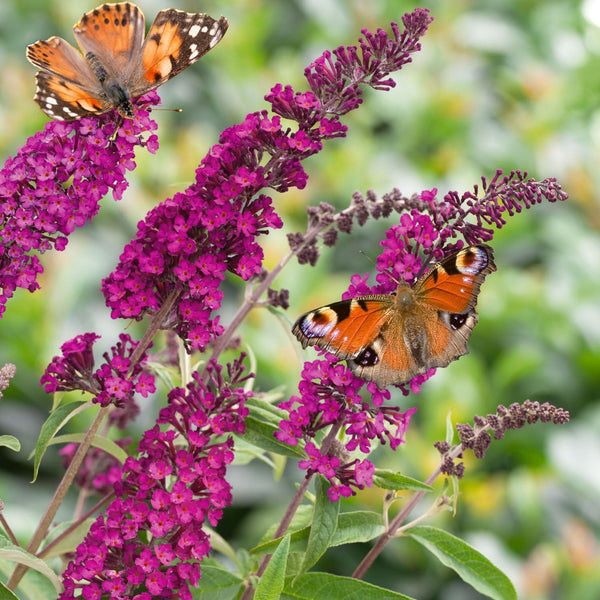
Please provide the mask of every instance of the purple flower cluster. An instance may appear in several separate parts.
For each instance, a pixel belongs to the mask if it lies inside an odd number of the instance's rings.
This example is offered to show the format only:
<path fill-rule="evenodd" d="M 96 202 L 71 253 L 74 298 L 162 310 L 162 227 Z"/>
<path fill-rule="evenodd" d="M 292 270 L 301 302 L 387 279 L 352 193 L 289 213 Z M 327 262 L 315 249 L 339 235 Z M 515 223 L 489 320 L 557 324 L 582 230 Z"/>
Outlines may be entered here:
<path fill-rule="evenodd" d="M 155 598 L 190 600 L 192 596 L 189 588 L 196 585 L 200 578 L 200 562 L 210 551 L 209 535 L 202 527 L 207 523 L 214 527 L 221 518 L 223 509 L 231 503 L 231 487 L 225 478 L 227 466 L 233 459 L 233 439 L 227 434 L 244 432 L 244 419 L 248 412 L 244 404 L 250 393 L 238 387 L 245 379 L 241 358 L 232 365 L 228 365 L 228 382 L 223 378 L 221 366 L 211 363 L 208 368 L 209 383 L 203 382 L 197 374 L 186 389 L 176 388 L 170 392 L 167 406 L 161 410 L 157 424 L 145 434 L 139 446 L 139 457 L 128 457 L 123 469 L 122 480 L 115 484 L 116 498 L 92 526 L 85 540 L 78 546 L 74 560 L 67 567 L 63 576 L 64 590 L 59 600 L 68 600 L 80 597 L 87 599 L 148 600 Z M 169 426 L 161 431 L 160 424 Z"/>
<path fill-rule="evenodd" d="M 134 151 L 136 146 L 142 146 L 155 153 L 158 144 L 156 135 L 142 136 L 143 132 L 153 131 L 157 127 L 145 110 L 138 110 L 138 119 L 124 121 L 119 129 L 112 115 L 69 122 L 52 121 L 28 140 L 15 156 L 8 159 L 0 172 L 0 315 L 5 311 L 5 304 L 18 287 L 32 292 L 39 288 L 38 275 L 44 271 L 37 255 L 53 248 L 60 251 L 65 249 L 69 235 L 75 228 L 83 225 L 97 214 L 101 198 L 111 189 L 115 199 L 120 199 L 128 184 L 125 178 L 126 172 L 135 168 Z M 158 97 L 154 92 L 144 98 L 145 105 L 158 102 Z"/>
<path fill-rule="evenodd" d="M 547 403 L 540 404 L 536 401 L 527 400 L 522 404 L 514 403 L 507 407 L 499 405 L 495 414 L 489 414 L 485 417 L 474 416 L 474 427 L 468 424 L 457 424 L 456 428 L 463 448 L 472 450 L 477 458 L 483 458 L 493 439 L 502 439 L 508 430 L 514 430 L 539 422 L 546 423 L 563 424 L 569 421 L 569 412 L 563 409 Z"/>
<path fill-rule="evenodd" d="M 384 249 L 377 259 L 377 285 L 371 287 L 367 284 L 368 274 L 363 276 L 356 274 L 351 277 L 351 284 L 343 299 L 370 294 L 392 294 L 396 289 L 400 279 L 412 285 L 423 272 L 428 263 L 438 261 L 462 248 L 464 244 L 461 238 L 468 244 L 477 244 L 490 241 L 494 233 L 492 226 L 499 229 L 506 224 L 505 216 L 511 216 L 546 200 L 550 202 L 563 201 L 568 197 L 553 177 L 540 182 L 528 177 L 527 172 L 514 171 L 506 175 L 498 171 L 490 182 L 482 178 L 482 196 L 478 188 L 460 195 L 455 191 L 447 193 L 442 200 L 437 199 L 437 189 L 424 191 L 412 199 L 403 198 L 397 190 L 393 190 L 384 200 L 384 205 L 397 207 L 403 205 L 405 211 L 400 217 L 399 224 L 391 227 L 380 244 Z M 354 203 L 360 200 L 355 196 Z"/>
<path fill-rule="evenodd" d="M 137 407 L 134 401 L 134 392 L 144 397 L 155 391 L 154 378 L 142 370 L 146 359 L 145 355 L 133 364 L 130 357 L 138 346 L 127 334 L 121 334 L 119 342 L 111 348 L 111 352 L 103 354 L 105 361 L 98 369 L 94 369 L 95 363 L 92 347 L 99 336 L 93 333 L 86 333 L 64 343 L 61 347 L 62 355 L 54 357 L 46 369 L 40 382 L 48 393 L 77 390 L 92 393 L 95 402 L 103 406 L 113 403 L 118 409 L 110 417 L 112 423 L 124 428 L 124 421 L 129 421 L 137 412 Z"/>
<path fill-rule="evenodd" d="M 224 331 L 213 311 L 221 307 L 222 293 L 219 288 L 227 270 L 247 280 L 260 272 L 263 253 L 255 238 L 282 225 L 269 196 L 262 192 L 266 187 L 283 193 L 292 187 L 304 188 L 307 176 L 300 162 L 322 150 L 322 141 L 346 135 L 338 117 L 360 105 L 361 84 L 387 90 L 395 84 L 388 75 L 410 61 L 410 54 L 420 49 L 419 40 L 431 21 L 427 11 L 419 9 L 403 19 L 405 31 L 400 33 L 397 24 L 392 24 L 393 36 L 380 29 L 375 35 L 363 30 L 366 40 L 359 40 L 359 47 L 340 47 L 332 54 L 327 52 L 307 68 L 305 74 L 312 90 L 297 94 L 288 86 L 276 85 L 266 97 L 275 115 L 263 111 L 249 114 L 241 124 L 226 129 L 197 169 L 195 182 L 186 190 L 156 207 L 139 226 L 136 237 L 125 249 L 115 270 L 103 282 L 103 292 L 114 317 L 141 319 L 145 314 L 156 314 L 168 297 L 176 297 L 171 312 L 164 320 L 164 326 L 172 328 L 194 348 L 202 350 Z M 282 125 L 281 117 L 297 124 L 295 129 Z"/>
<path fill-rule="evenodd" d="M 382 444 L 390 443 L 390 447 L 394 449 L 404 441 L 404 436 L 416 407 L 403 412 L 396 408 L 382 406 L 390 397 L 389 391 L 380 389 L 373 383 L 366 384 L 371 396 L 370 402 L 364 401 L 359 393 L 365 382 L 352 374 L 346 366 L 337 363 L 338 359 L 329 353 L 324 359 L 305 363 L 299 385 L 299 395 L 292 396 L 288 401 L 279 404 L 280 409 L 288 411 L 289 418 L 280 421 L 280 430 L 274 434 L 278 440 L 289 445 L 297 445 L 301 439 L 306 441 L 305 450 L 309 457 L 299 463 L 300 468 L 305 469 L 310 473 L 319 473 L 329 479 L 332 484 L 327 493 L 332 501 L 356 493 L 355 490 L 371 486 L 374 467 L 370 461 L 354 459 L 349 454 L 357 449 L 364 454 L 369 454 L 373 440 L 377 439 Z M 328 448 L 318 448 L 312 441 L 318 432 L 334 425 L 344 428 L 347 441 L 343 444 L 333 444 Z"/>

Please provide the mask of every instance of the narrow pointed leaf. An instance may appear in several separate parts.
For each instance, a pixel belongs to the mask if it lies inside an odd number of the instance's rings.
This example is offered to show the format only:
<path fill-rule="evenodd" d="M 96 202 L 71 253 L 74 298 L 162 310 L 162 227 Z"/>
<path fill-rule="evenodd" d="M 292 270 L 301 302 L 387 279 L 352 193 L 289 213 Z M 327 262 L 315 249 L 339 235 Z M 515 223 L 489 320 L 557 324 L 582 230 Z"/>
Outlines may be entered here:
<path fill-rule="evenodd" d="M 52 569 L 49 568 L 46 562 L 27 552 L 22 548 L 4 540 L 0 548 L 0 559 L 5 560 L 24 565 L 39 572 L 47 578 L 53 585 L 57 592 L 60 592 L 62 588 L 61 580 Z"/>
<path fill-rule="evenodd" d="M 253 598 L 256 600 L 279 600 L 284 587 L 287 560 L 290 546 L 290 536 L 286 535 L 282 540 L 274 554 L 272 556 L 268 566 L 257 584 Z"/>
<path fill-rule="evenodd" d="M 337 527 L 333 537 L 330 542 L 329 546 L 337 546 L 352 543 L 360 543 L 369 541 L 378 537 L 383 534 L 385 530 L 382 515 L 378 513 L 367 511 L 354 511 L 350 512 L 339 513 L 337 521 Z"/>
<path fill-rule="evenodd" d="M 33 482 L 37 477 L 40 463 L 47 448 L 55 435 L 63 426 L 67 422 L 84 407 L 88 403 L 81 401 L 77 401 L 60 406 L 53 411 L 43 425 L 35 448 L 34 471 Z"/>
<path fill-rule="evenodd" d="M 495 600 L 517 600 L 516 590 L 509 578 L 483 555 L 467 543 L 443 530 L 429 526 L 413 527 L 406 533 L 425 547 L 431 552 L 445 565 L 451 568 L 467 583 L 481 593 Z"/>
<path fill-rule="evenodd" d="M 276 425 L 248 416 L 245 420 L 246 429 L 244 436 L 245 440 L 265 450 L 280 454 L 294 458 L 305 458 L 305 454 L 302 449 L 297 446 L 293 447 L 278 441 L 273 434 L 279 429 Z"/>
<path fill-rule="evenodd" d="M 124 463 L 128 456 L 127 452 L 112 440 L 106 437 L 99 435 L 95 435 L 90 446 L 98 448 L 104 451 L 108 454 L 112 456 L 122 464 Z M 53 438 L 50 443 L 52 445 L 56 444 L 81 443 L 85 437 L 85 433 L 59 435 Z"/>
<path fill-rule="evenodd" d="M 400 490 L 404 489 L 422 491 L 433 491 L 432 487 L 420 481 L 393 471 L 380 469 L 376 469 L 373 478 L 373 484 L 380 488 L 391 490 Z"/>
<path fill-rule="evenodd" d="M 286 585 L 281 596 L 281 600 L 403 600 L 412 600 L 407 596 L 356 579 L 317 572 L 302 575 L 293 580 L 291 578 L 286 581 Z"/>
<path fill-rule="evenodd" d="M 17 596 L 10 590 L 3 584 L 5 583 L 0 582 L 0 600 L 19 600 Z"/>
<path fill-rule="evenodd" d="M 339 502 L 331 502 L 327 494 L 327 490 L 330 484 L 328 480 L 321 476 L 316 479 L 316 494 L 313 519 L 306 551 L 301 570 L 301 573 L 306 571 L 312 567 L 326 551 L 329 547 L 336 530 L 339 511 Z"/>

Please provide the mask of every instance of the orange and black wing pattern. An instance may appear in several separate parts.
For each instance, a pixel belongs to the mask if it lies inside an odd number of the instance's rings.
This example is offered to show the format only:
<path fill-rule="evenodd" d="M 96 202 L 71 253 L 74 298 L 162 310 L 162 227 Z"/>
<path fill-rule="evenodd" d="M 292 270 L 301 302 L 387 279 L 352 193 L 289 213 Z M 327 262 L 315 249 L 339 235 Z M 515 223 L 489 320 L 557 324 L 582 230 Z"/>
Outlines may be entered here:
<path fill-rule="evenodd" d="M 467 247 L 439 262 L 415 284 L 414 290 L 419 300 L 442 311 L 450 313 L 465 313 L 475 307 L 481 285 L 488 274 L 496 270 L 496 266 L 493 259 L 493 249 L 484 243 Z"/>
<path fill-rule="evenodd" d="M 382 326 L 389 321 L 390 313 L 393 309 L 393 296 L 379 295 L 372 295 L 336 302 L 306 313 L 299 318 L 293 327 L 292 331 L 304 347 L 313 345 L 336 354 L 341 358 L 354 358 L 376 338 Z"/>

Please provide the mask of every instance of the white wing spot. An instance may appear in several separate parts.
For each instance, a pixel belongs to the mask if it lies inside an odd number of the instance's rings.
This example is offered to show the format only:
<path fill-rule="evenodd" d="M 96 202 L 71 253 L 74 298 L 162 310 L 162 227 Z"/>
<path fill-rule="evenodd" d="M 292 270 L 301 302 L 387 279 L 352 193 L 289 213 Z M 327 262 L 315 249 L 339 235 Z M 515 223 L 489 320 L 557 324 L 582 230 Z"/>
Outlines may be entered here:
<path fill-rule="evenodd" d="M 64 106 L 63 110 L 65 113 L 71 117 L 77 117 L 79 116 L 77 112 L 71 111 L 69 108 L 65 107 Z"/>
<path fill-rule="evenodd" d="M 195 38 L 201 30 L 200 26 L 198 25 L 194 25 L 190 28 L 189 32 L 189 36 L 193 38 Z"/>

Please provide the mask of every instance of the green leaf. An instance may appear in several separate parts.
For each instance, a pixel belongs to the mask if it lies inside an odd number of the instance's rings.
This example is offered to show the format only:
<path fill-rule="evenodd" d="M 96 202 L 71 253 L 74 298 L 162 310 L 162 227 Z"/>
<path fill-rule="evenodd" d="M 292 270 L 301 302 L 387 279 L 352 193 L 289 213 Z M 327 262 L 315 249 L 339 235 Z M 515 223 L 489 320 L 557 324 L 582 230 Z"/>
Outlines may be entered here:
<path fill-rule="evenodd" d="M 290 537 L 290 552 L 305 552 L 307 541 L 310 535 L 310 527 L 308 526 L 292 532 L 288 528 L 288 534 Z M 256 546 L 250 550 L 251 555 L 272 554 L 280 544 L 283 538 L 284 537 L 278 537 Z"/>
<path fill-rule="evenodd" d="M 310 525 L 312 521 L 314 510 L 312 505 L 303 504 L 297 510 L 290 524 L 286 533 L 290 534 L 290 552 L 304 552 L 306 548 L 306 543 L 310 533 Z M 251 555 L 272 554 L 280 543 L 283 536 L 273 539 L 273 536 L 280 523 L 274 523 L 263 535 L 261 543 L 250 550 Z"/>
<path fill-rule="evenodd" d="M 124 449 L 119 446 L 112 440 L 106 437 L 98 435 L 95 435 L 91 443 L 91 446 L 100 448 L 123 464 L 129 455 Z M 67 434 L 54 437 L 48 445 L 74 443 L 81 443 L 85 437 L 85 433 L 72 434 Z"/>
<path fill-rule="evenodd" d="M 235 456 L 232 464 L 239 466 L 247 464 L 254 460 L 260 460 L 267 464 L 271 469 L 275 470 L 275 465 L 271 457 L 274 454 L 268 455 L 265 450 L 251 443 L 247 442 L 244 435 L 231 434 L 234 440 L 235 450 Z"/>
<path fill-rule="evenodd" d="M 279 429 L 278 425 L 274 425 L 254 418 L 249 415 L 245 420 L 246 429 L 244 436 L 245 441 L 253 444 L 265 450 L 275 453 L 298 459 L 299 458 L 305 458 L 304 451 L 297 446 L 290 446 L 278 441 L 274 436 L 275 431 Z"/>
<path fill-rule="evenodd" d="M 58 431 L 76 414 L 91 404 L 83 401 L 76 401 L 57 407 L 50 415 L 43 425 L 35 448 L 34 475 L 32 482 L 36 480 L 40 464 L 47 448 L 50 444 L 57 431 Z"/>
<path fill-rule="evenodd" d="M 0 586 L 0 599 L 13 600 L 17 598 L 20 600 L 56 600 L 58 593 L 48 578 L 35 570 L 29 569 L 24 575 L 19 584 L 16 591 L 16 596 L 9 590 Z M 6 582 L 16 567 L 14 562 L 0 559 L 0 577 Z"/>
<path fill-rule="evenodd" d="M 44 575 L 52 584 L 58 593 L 62 590 L 62 586 L 60 578 L 53 570 L 49 568 L 46 562 L 29 553 L 22 548 L 11 543 L 3 538 L 0 542 L 0 559 L 24 565 Z"/>
<path fill-rule="evenodd" d="M 338 514 L 337 528 L 333 537 L 330 542 L 330 546 L 338 546 L 351 543 L 366 542 L 378 537 L 383 534 L 385 530 L 382 515 L 378 513 L 367 511 L 356 511 L 352 512 L 346 512 Z"/>
<path fill-rule="evenodd" d="M 309 505 L 305 503 L 300 505 L 294 515 L 286 533 L 289 533 L 300 530 L 306 527 L 310 527 L 312 520 L 314 510 L 312 501 Z M 276 515 L 276 521 L 270 526 L 267 529 L 261 538 L 259 543 L 264 544 L 270 542 L 273 538 L 273 537 L 280 524 L 279 519 Z"/>
<path fill-rule="evenodd" d="M 3 584 L 5 583 L 0 582 L 0 600 L 19 600 L 17 596 L 10 590 Z"/>
<path fill-rule="evenodd" d="M 420 481 L 390 470 L 376 469 L 373 478 L 373 484 L 380 488 L 391 490 L 400 490 L 405 489 L 421 491 L 433 491 L 432 487 Z"/>
<path fill-rule="evenodd" d="M 253 596 L 254 600 L 279 600 L 284 587 L 287 560 L 290 546 L 290 538 L 289 534 L 284 537 L 273 555 L 265 571 L 258 582 Z"/>
<path fill-rule="evenodd" d="M 344 512 L 338 515 L 337 526 L 334 534 L 329 543 L 330 547 L 338 546 L 351 543 L 361 543 L 369 541 L 380 536 L 385 530 L 381 514 L 367 511 Z M 305 552 L 306 546 L 311 530 L 310 525 L 294 530 L 290 525 L 290 553 L 297 552 Z M 280 537 L 260 544 L 251 550 L 251 554 L 268 554 L 273 553 L 283 538 Z"/>
<path fill-rule="evenodd" d="M 20 452 L 21 446 L 19 440 L 15 437 L 11 435 L 0 435 L 0 447 L 6 447 L 16 452 Z"/>
<path fill-rule="evenodd" d="M 262 421 L 270 423 L 278 427 L 281 420 L 285 417 L 287 413 L 276 407 L 269 401 L 263 398 L 252 396 L 245 401 L 245 406 L 249 411 L 249 415 Z"/>
<path fill-rule="evenodd" d="M 155 362 L 149 361 L 145 363 L 145 367 L 152 371 L 152 374 L 163 384 L 166 389 L 170 390 L 178 385 L 178 372 L 174 367 Z"/>
<path fill-rule="evenodd" d="M 316 572 L 302 575 L 294 580 L 288 578 L 283 592 L 281 596 L 281 600 L 411 600 L 410 597 L 352 578 Z"/>
<path fill-rule="evenodd" d="M 272 454 L 272 460 L 274 465 L 274 469 L 273 476 L 275 481 L 279 481 L 283 475 L 285 468 L 287 464 L 287 458 L 279 454 Z"/>
<path fill-rule="evenodd" d="M 446 434 L 445 441 L 446 441 L 450 444 L 452 444 L 454 437 L 454 425 L 451 418 L 451 411 L 448 411 L 446 418 Z"/>
<path fill-rule="evenodd" d="M 301 573 L 306 571 L 312 567 L 327 550 L 334 535 L 337 528 L 338 515 L 340 507 L 339 502 L 334 502 L 330 501 L 327 492 L 330 482 L 320 474 L 316 480 L 315 489 L 315 501 L 313 517 L 311 528 L 304 560 L 301 569 Z"/>
<path fill-rule="evenodd" d="M 481 593 L 496 600 L 518 600 L 515 589 L 510 579 L 484 556 L 467 543 L 445 531 L 434 527 L 426 526 L 410 528 L 405 534 L 416 540 L 430 551 L 445 565 L 451 568 L 467 583 Z"/>
<path fill-rule="evenodd" d="M 83 540 L 88 533 L 91 526 L 96 519 L 90 518 L 81 522 L 76 528 L 71 531 L 55 545 L 51 547 L 47 554 L 42 547 L 40 555 L 46 562 L 50 557 L 59 556 L 74 551 Z M 53 528 L 45 541 L 48 544 L 55 539 L 70 527 L 74 523 L 71 521 L 63 522 Z"/>
<path fill-rule="evenodd" d="M 192 595 L 195 600 L 233 600 L 238 597 L 244 586 L 244 582 L 242 579 L 220 566 L 204 564 L 201 567 L 201 578 L 197 586 Z"/>

